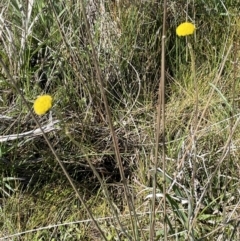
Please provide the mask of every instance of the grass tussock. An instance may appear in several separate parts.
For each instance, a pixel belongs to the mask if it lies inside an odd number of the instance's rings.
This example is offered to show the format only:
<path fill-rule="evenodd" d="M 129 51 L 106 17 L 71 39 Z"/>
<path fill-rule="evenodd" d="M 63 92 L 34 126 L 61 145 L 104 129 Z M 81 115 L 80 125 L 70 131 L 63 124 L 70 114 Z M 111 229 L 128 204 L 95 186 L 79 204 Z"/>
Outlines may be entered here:
<path fill-rule="evenodd" d="M 239 223 L 239 181 L 240 163 L 239 159 L 240 121 L 239 113 L 240 103 L 238 93 L 240 89 L 239 78 L 240 70 L 238 62 L 240 51 L 238 40 L 240 36 L 239 2 L 233 1 L 218 2 L 214 1 L 167 1 L 166 24 L 163 21 L 163 1 L 75 1 L 27 1 L 21 2 L 13 0 L 8 2 L 0 0 L 0 60 L 0 172 L 0 240 L 200 240 L 240 240 Z M 166 25 L 165 54 L 165 116 L 164 131 L 160 131 L 157 163 L 154 158 L 158 99 L 158 88 L 161 75 L 162 34 L 164 23 Z M 47 114 L 38 116 L 31 111 L 35 99 L 44 93 L 53 97 L 53 107 Z M 176 35 L 176 27 L 186 20 L 195 24 L 196 29 L 193 35 L 181 38 Z M 153 192 L 157 196 L 153 204 Z"/>

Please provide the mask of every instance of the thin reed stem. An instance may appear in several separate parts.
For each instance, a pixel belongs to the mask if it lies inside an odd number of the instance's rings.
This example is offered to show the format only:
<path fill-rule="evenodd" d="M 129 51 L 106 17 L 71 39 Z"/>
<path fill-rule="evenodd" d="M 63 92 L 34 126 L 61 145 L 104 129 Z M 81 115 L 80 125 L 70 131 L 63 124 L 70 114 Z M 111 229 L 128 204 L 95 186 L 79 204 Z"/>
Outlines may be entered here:
<path fill-rule="evenodd" d="M 196 167 L 197 157 L 196 159 L 197 153 L 197 147 L 196 149 L 197 144 L 196 135 L 196 131 L 198 123 L 198 113 L 199 99 L 198 86 L 196 76 L 195 61 L 195 57 L 191 43 L 190 43 L 188 38 L 187 37 L 187 42 L 189 50 L 191 61 L 191 68 L 192 78 L 194 86 L 195 96 L 195 105 L 194 118 L 192 132 L 193 132 L 191 137 L 192 139 L 192 146 L 193 152 L 192 165 L 191 188 L 191 208 L 190 212 L 191 212 L 189 217 L 189 227 L 193 227 L 187 231 L 190 239 L 194 236 L 192 233 L 194 227 L 190 225 L 190 223 L 192 220 L 194 215 L 195 199 L 194 199 L 196 191 L 195 185 L 196 171 Z"/>
<path fill-rule="evenodd" d="M 157 179 L 158 157 L 159 142 L 160 132 L 162 135 L 162 148 L 163 182 L 163 205 L 164 209 L 163 212 L 164 234 L 164 240 L 167 241 L 167 233 L 166 210 L 166 176 L 165 169 L 166 171 L 165 154 L 165 50 L 166 28 L 166 15 L 167 11 L 166 6 L 166 0 L 164 0 L 163 22 L 162 27 L 162 38 L 161 61 L 161 76 L 159 86 L 158 98 L 157 117 L 156 130 L 155 151 L 154 162 L 153 185 L 153 190 L 152 205 L 150 225 L 150 240 L 154 241 L 155 233 L 155 207 L 156 195 Z"/>

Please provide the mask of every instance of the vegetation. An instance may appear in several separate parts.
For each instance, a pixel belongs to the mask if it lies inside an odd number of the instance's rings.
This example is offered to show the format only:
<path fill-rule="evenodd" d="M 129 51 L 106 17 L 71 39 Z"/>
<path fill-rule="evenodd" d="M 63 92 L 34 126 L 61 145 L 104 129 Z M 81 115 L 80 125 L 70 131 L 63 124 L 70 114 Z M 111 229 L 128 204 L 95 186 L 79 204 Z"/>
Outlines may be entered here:
<path fill-rule="evenodd" d="M 0 134 L 0 240 L 135 240 L 240 240 L 240 205 L 239 201 L 240 143 L 239 111 L 240 71 L 238 60 L 240 56 L 239 42 L 240 32 L 239 2 L 229 0 L 223 1 L 205 0 L 185 1 L 168 1 L 164 10 L 164 1 L 139 0 L 103 1 L 65 1 L 40 0 L 36 1 L 0 0 Z M 37 116 L 33 111 L 34 101 L 41 95 L 47 95 L 53 102 Z M 185 21 L 195 24 L 196 28 L 191 36 L 177 36 L 176 28 Z M 166 27 L 165 54 L 162 46 L 164 26 Z M 43 114 L 51 106 L 51 111 Z"/>

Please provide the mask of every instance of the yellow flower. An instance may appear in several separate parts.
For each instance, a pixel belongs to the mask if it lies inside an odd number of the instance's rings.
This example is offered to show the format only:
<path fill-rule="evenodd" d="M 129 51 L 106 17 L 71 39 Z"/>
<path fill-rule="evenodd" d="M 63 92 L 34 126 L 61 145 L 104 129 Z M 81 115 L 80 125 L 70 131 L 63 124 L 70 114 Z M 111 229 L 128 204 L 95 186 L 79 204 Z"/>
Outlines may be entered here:
<path fill-rule="evenodd" d="M 39 96 L 34 102 L 34 110 L 37 115 L 44 115 L 52 106 L 52 97 L 49 95 L 41 95 L 43 96 Z"/>
<path fill-rule="evenodd" d="M 176 28 L 176 34 L 179 36 L 185 36 L 193 34 L 195 29 L 195 25 L 189 22 L 185 22 L 181 24 Z"/>

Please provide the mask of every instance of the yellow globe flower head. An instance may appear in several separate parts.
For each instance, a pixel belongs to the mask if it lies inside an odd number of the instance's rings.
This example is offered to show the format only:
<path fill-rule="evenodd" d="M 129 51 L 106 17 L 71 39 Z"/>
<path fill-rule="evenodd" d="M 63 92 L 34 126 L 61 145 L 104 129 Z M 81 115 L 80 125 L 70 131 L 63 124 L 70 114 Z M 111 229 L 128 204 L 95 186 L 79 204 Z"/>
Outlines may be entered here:
<path fill-rule="evenodd" d="M 34 110 L 37 115 L 44 115 L 50 108 L 51 110 L 52 104 L 52 97 L 49 95 L 41 95 L 43 96 L 39 96 L 34 102 Z"/>
<path fill-rule="evenodd" d="M 179 36 L 185 36 L 193 34 L 195 29 L 195 25 L 189 22 L 185 22 L 181 24 L 176 28 L 176 34 Z"/>

